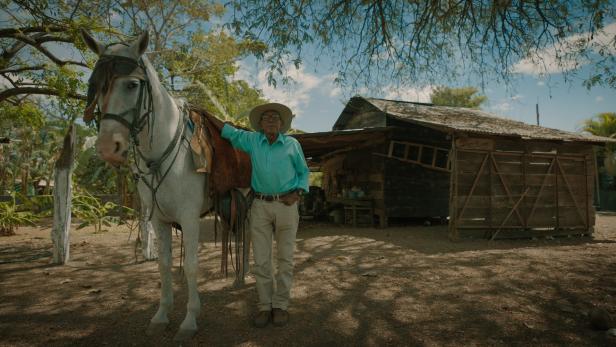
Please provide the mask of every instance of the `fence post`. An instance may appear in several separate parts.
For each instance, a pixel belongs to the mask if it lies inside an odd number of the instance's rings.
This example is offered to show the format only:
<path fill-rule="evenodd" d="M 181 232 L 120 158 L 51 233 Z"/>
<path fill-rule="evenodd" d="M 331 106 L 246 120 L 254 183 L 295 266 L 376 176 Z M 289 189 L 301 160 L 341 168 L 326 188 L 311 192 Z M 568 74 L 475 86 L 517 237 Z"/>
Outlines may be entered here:
<path fill-rule="evenodd" d="M 54 171 L 54 203 L 53 224 L 51 232 L 51 237 L 53 245 L 53 253 L 52 262 L 55 264 L 64 264 L 69 260 L 70 248 L 69 236 L 71 220 L 71 209 L 72 191 L 71 180 L 74 158 L 74 148 L 76 141 L 76 131 L 72 124 L 66 133 L 60 156 L 57 161 Z"/>

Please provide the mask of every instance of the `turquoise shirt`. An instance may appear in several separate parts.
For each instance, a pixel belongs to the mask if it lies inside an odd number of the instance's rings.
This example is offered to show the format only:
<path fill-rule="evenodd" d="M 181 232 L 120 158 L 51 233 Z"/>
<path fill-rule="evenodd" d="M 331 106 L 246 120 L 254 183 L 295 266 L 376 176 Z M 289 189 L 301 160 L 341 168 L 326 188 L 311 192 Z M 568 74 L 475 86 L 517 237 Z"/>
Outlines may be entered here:
<path fill-rule="evenodd" d="M 263 132 L 256 132 L 237 129 L 226 123 L 221 132 L 222 137 L 228 139 L 233 146 L 249 154 L 252 165 L 251 186 L 257 192 L 265 194 L 279 194 L 300 188 L 307 192 L 308 186 L 309 171 L 300 143 L 294 138 L 280 133 L 275 142 L 270 145 Z"/>

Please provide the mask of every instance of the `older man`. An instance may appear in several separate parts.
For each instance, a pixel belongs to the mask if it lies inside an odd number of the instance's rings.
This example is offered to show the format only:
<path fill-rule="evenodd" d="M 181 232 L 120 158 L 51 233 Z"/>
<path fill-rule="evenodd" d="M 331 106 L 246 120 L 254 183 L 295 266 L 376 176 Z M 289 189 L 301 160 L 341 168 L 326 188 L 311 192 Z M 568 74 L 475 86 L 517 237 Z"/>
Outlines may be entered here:
<path fill-rule="evenodd" d="M 255 263 L 253 268 L 259 300 L 259 311 L 254 320 L 255 326 L 263 328 L 271 321 L 276 326 L 285 326 L 289 320 L 288 307 L 293 275 L 293 258 L 296 234 L 299 220 L 298 205 L 300 193 L 308 191 L 308 180 L 309 172 L 299 141 L 284 134 L 290 127 L 293 115 L 289 108 L 279 103 L 270 103 L 255 107 L 249 114 L 251 125 L 257 132 L 244 131 L 225 123 L 221 135 L 230 141 L 233 146 L 250 154 L 252 166 L 251 185 L 256 195 L 249 216 L 249 222 Z M 277 246 L 277 273 L 273 277 L 272 254 L 273 237 Z"/>

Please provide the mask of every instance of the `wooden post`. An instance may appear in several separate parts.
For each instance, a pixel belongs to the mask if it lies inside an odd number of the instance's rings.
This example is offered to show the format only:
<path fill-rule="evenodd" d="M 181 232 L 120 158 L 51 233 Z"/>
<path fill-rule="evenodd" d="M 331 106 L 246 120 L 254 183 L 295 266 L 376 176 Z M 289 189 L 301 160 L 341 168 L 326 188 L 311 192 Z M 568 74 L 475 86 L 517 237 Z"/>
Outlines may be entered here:
<path fill-rule="evenodd" d="M 590 215 L 589 211 L 590 207 L 589 202 L 589 194 L 590 192 L 588 188 L 589 183 L 588 174 L 588 162 L 587 157 L 585 157 L 584 161 L 584 165 L 585 187 L 584 193 L 585 201 L 586 232 L 590 232 Z"/>
<path fill-rule="evenodd" d="M 60 156 L 56 163 L 54 175 L 54 205 L 53 224 L 51 232 L 51 237 L 53 245 L 53 250 L 52 263 L 57 264 L 64 264 L 69 260 L 70 250 L 69 236 L 71 220 L 71 209 L 72 191 L 71 180 L 74 158 L 74 148 L 76 140 L 76 131 L 72 124 L 66 133 Z"/>
<path fill-rule="evenodd" d="M 597 158 L 597 147 L 593 145 L 593 153 L 594 167 L 594 171 L 596 183 L 596 193 L 597 195 L 596 200 L 597 204 L 595 204 L 601 208 L 600 193 L 600 180 L 598 171 Z"/>
<path fill-rule="evenodd" d="M 527 152 L 527 146 L 525 146 L 524 151 L 524 152 L 521 159 L 522 161 L 523 184 L 523 188 L 526 192 L 527 187 L 528 189 L 527 174 L 528 159 Z M 524 219 L 524 223 L 523 225 L 525 230 L 528 229 L 528 214 L 523 214 Z M 526 200 L 526 198 L 522 203 L 523 212 L 528 212 L 528 204 Z"/>
<path fill-rule="evenodd" d="M 451 134 L 451 148 L 449 158 L 451 170 L 450 173 L 450 178 L 449 221 L 448 232 L 449 230 L 449 238 L 453 240 L 458 240 L 457 223 L 457 207 L 458 191 L 457 168 L 457 149 L 455 145 L 455 134 Z"/>
<path fill-rule="evenodd" d="M 554 176 L 555 184 L 554 191 L 555 207 L 556 217 L 556 221 L 555 232 L 559 232 L 558 231 L 560 227 L 559 212 L 559 194 L 558 189 L 559 191 L 558 180 L 558 174 L 557 167 L 560 168 L 560 164 L 558 160 L 558 153 L 555 157 Z"/>
<path fill-rule="evenodd" d="M 493 187 L 493 166 L 489 164 L 489 188 L 488 195 L 489 193 L 488 199 L 489 199 L 488 220 L 489 224 L 488 225 L 489 230 L 492 231 L 493 227 L 493 194 L 494 196 Z"/>

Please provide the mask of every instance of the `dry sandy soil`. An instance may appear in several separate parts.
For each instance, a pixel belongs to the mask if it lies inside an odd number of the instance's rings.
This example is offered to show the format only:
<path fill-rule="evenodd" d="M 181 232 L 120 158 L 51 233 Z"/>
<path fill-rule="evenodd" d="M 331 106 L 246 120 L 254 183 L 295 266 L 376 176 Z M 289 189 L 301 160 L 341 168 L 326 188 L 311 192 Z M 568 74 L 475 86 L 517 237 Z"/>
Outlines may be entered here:
<path fill-rule="evenodd" d="M 409 226 L 384 229 L 352 228 L 303 222 L 298 233 L 295 278 L 290 324 L 285 328 L 269 327 L 257 329 L 251 326 L 257 299 L 252 276 L 243 289 L 232 289 L 232 277 L 226 278 L 219 273 L 220 243 L 214 245 L 212 231 L 205 234 L 200 253 L 201 274 L 199 284 L 203 309 L 198 321 L 200 331 L 187 345 L 214 346 L 399 346 L 616 346 L 616 337 L 590 327 L 588 314 L 596 305 L 616 316 L 616 214 L 598 215 L 595 235 L 591 237 L 498 241 L 477 240 L 449 241 L 445 226 Z M 0 237 L 0 346 L 51 346 L 78 345 L 145 346 L 174 345 L 172 338 L 184 316 L 186 299 L 185 285 L 179 274 L 179 239 L 174 236 L 175 307 L 168 330 L 161 336 L 152 339 L 143 335 L 148 322 L 157 309 L 159 285 L 155 262 L 134 261 L 134 235 L 130 242 L 128 229 L 122 227 L 96 234 L 90 229 L 75 230 L 71 236 L 71 262 L 64 266 L 50 266 L 51 251 L 49 226 L 19 229 L 16 236 Z"/>

